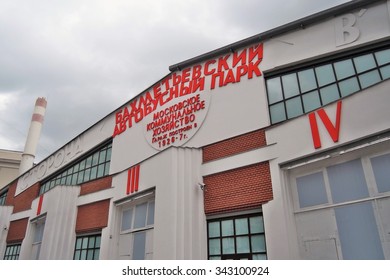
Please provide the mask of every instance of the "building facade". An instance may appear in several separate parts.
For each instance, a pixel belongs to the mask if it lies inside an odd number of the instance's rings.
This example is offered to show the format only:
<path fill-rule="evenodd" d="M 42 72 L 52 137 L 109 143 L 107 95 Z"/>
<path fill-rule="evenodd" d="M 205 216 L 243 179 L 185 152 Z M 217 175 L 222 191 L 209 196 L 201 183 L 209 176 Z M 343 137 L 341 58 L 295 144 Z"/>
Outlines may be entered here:
<path fill-rule="evenodd" d="M 390 259 L 390 81 L 390 1 L 352 1 L 171 66 L 169 74 L 84 132 L 14 181 L 1 191 L 4 201 L 0 207 L 0 259 L 324 259 Z"/>
<path fill-rule="evenodd" d="M 0 149 L 0 189 L 4 187 L 10 182 L 19 176 L 19 168 L 21 160 L 22 154 L 22 152 L 6 150 Z"/>

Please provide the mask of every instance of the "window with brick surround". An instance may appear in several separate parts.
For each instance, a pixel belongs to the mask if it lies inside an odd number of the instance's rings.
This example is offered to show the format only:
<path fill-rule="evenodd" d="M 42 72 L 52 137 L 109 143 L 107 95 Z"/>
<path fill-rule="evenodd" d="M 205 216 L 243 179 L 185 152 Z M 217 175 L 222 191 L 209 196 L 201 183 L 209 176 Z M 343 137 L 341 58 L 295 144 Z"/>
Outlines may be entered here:
<path fill-rule="evenodd" d="M 256 213 L 258 214 L 245 215 L 208 220 L 207 235 L 208 233 L 208 257 L 210 260 L 231 259 L 245 259 L 262 260 L 267 259 L 264 229 L 262 213 Z"/>
<path fill-rule="evenodd" d="M 74 255 L 73 259 L 76 260 L 99 260 L 100 249 L 101 239 L 101 235 L 100 233 L 98 234 L 88 235 L 78 236 L 76 239 Z"/>
<path fill-rule="evenodd" d="M 6 249 L 3 260 L 18 260 L 21 248 L 21 244 L 10 244 L 12 245 L 7 245 Z"/>
<path fill-rule="evenodd" d="M 67 168 L 57 173 L 49 179 L 43 182 L 40 188 L 39 195 L 46 192 L 58 185 L 79 185 L 86 182 L 107 176 L 109 173 L 111 157 L 112 146 L 111 142 L 99 148 L 88 155 Z"/>

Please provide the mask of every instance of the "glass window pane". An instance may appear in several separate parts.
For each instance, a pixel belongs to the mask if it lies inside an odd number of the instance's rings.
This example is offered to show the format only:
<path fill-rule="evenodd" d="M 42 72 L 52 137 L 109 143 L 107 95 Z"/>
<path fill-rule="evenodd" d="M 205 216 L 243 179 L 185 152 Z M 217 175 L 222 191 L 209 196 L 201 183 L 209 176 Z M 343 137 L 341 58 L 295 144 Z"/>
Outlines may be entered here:
<path fill-rule="evenodd" d="M 88 250 L 87 253 L 87 260 L 93 260 L 93 255 L 94 251 L 92 250 Z"/>
<path fill-rule="evenodd" d="M 83 239 L 82 237 L 82 247 L 80 248 L 85 249 L 88 247 L 88 237 L 84 237 Z"/>
<path fill-rule="evenodd" d="M 99 166 L 98 164 L 97 178 L 103 177 L 104 173 L 104 164 L 100 164 Z"/>
<path fill-rule="evenodd" d="M 254 235 L 256 236 L 252 236 L 251 239 L 252 251 L 253 253 L 264 252 L 266 251 L 265 246 L 265 240 L 264 235 Z"/>
<path fill-rule="evenodd" d="M 92 163 L 92 156 L 90 156 L 86 159 L 86 163 L 85 168 L 87 168 L 91 167 Z"/>
<path fill-rule="evenodd" d="M 355 74 L 354 68 L 352 63 L 351 59 L 348 59 L 346 60 L 334 63 L 336 74 L 338 80 L 346 78 L 351 76 Z"/>
<path fill-rule="evenodd" d="M 362 89 L 366 88 L 377 83 L 381 81 L 381 79 L 378 70 L 376 70 L 360 75 L 359 76 L 359 80 L 362 87 Z"/>
<path fill-rule="evenodd" d="M 77 179 L 78 173 L 76 173 L 72 175 L 72 180 L 71 185 L 76 185 L 77 183 Z"/>
<path fill-rule="evenodd" d="M 360 73 L 371 69 L 376 68 L 376 64 L 374 58 L 372 54 L 368 54 L 364 55 L 357 57 L 354 58 L 354 61 L 357 73 Z"/>
<path fill-rule="evenodd" d="M 261 216 L 257 216 L 255 217 L 251 217 L 250 220 L 250 230 L 251 234 L 259 233 L 263 233 L 264 231 L 263 218 Z"/>
<path fill-rule="evenodd" d="M 80 260 L 80 251 L 75 251 L 74 260 Z"/>
<path fill-rule="evenodd" d="M 387 154 L 379 156 L 372 158 L 371 157 L 371 162 L 378 190 L 378 192 L 386 192 L 390 191 L 390 154 Z"/>
<path fill-rule="evenodd" d="M 94 260 L 99 260 L 100 253 L 100 249 L 95 249 L 94 252 Z"/>
<path fill-rule="evenodd" d="M 310 69 L 306 70 L 298 72 L 299 81 L 302 94 L 304 92 L 306 92 L 314 89 L 318 87 L 317 86 L 313 69 Z"/>
<path fill-rule="evenodd" d="M 339 87 L 341 92 L 341 96 L 344 97 L 356 92 L 360 90 L 360 88 L 356 77 L 355 77 L 339 82 Z"/>
<path fill-rule="evenodd" d="M 107 149 L 106 157 L 106 161 L 110 161 L 111 157 L 112 149 L 111 145 L 110 148 Z"/>
<path fill-rule="evenodd" d="M 297 97 L 286 101 L 286 105 L 287 113 L 289 119 L 303 114 L 301 99 L 300 97 Z"/>
<path fill-rule="evenodd" d="M 143 203 L 136 206 L 135 211 L 134 225 L 134 229 L 139 228 L 145 227 L 146 221 L 147 207 L 147 203 Z"/>
<path fill-rule="evenodd" d="M 281 85 L 280 78 L 278 77 L 270 79 L 267 80 L 267 90 L 268 94 L 269 104 L 273 104 L 274 103 L 282 100 L 283 98 Z"/>
<path fill-rule="evenodd" d="M 321 89 L 320 90 L 321 97 L 323 105 L 329 104 L 330 103 L 334 101 L 340 99 L 338 90 L 337 85 L 333 84 L 333 85 L 328 86 Z"/>
<path fill-rule="evenodd" d="M 154 218 L 155 206 L 155 202 L 153 201 L 151 202 L 149 202 L 148 206 L 148 210 L 147 225 L 153 225 L 154 223 Z"/>
<path fill-rule="evenodd" d="M 364 202 L 335 208 L 335 212 L 337 227 L 341 245 L 343 259 L 357 259 L 366 260 L 373 259 L 375 260 L 384 259 L 381 241 L 379 235 L 373 208 L 371 202 Z"/>
<path fill-rule="evenodd" d="M 221 257 L 219 256 L 212 256 L 214 257 L 209 257 L 209 260 L 221 260 Z"/>
<path fill-rule="evenodd" d="M 97 166 L 94 166 L 91 170 L 90 179 L 92 180 L 97 178 Z"/>
<path fill-rule="evenodd" d="M 210 238 L 215 237 L 219 237 L 220 235 L 220 228 L 219 224 L 221 223 L 218 222 L 212 222 L 208 224 L 208 233 Z"/>
<path fill-rule="evenodd" d="M 100 150 L 99 163 L 104 163 L 106 160 L 106 150 L 102 150 L 101 152 Z"/>
<path fill-rule="evenodd" d="M 77 238 L 76 243 L 76 249 L 81 249 L 82 239 L 81 238 Z"/>
<path fill-rule="evenodd" d="M 381 66 L 380 70 L 382 77 L 384 80 L 390 78 L 390 65 L 382 67 Z"/>
<path fill-rule="evenodd" d="M 330 187 L 333 200 L 333 203 L 339 203 L 363 198 L 368 197 L 368 191 L 362 164 L 359 158 L 351 161 L 327 167 L 328 174 Z"/>
<path fill-rule="evenodd" d="M 243 236 L 245 237 L 238 237 L 236 238 L 237 246 L 237 253 L 248 253 L 250 252 L 249 237 L 247 236 Z"/>
<path fill-rule="evenodd" d="M 255 260 L 267 260 L 266 254 L 253 254 L 252 259 Z"/>
<path fill-rule="evenodd" d="M 110 166 L 110 162 L 107 162 L 105 163 L 104 176 L 109 174 Z"/>
<path fill-rule="evenodd" d="M 80 165 L 78 164 L 76 164 L 73 168 L 73 172 L 78 172 L 79 170 Z"/>
<path fill-rule="evenodd" d="M 379 51 L 375 53 L 376 58 L 379 66 L 382 65 L 389 63 L 390 63 L 390 49 L 386 49 L 388 50 Z"/>
<path fill-rule="evenodd" d="M 67 184 L 66 183 L 66 177 L 62 177 L 61 180 L 60 184 L 63 185 Z"/>
<path fill-rule="evenodd" d="M 278 104 L 270 106 L 271 123 L 277 123 L 286 120 L 285 110 L 284 105 L 284 103 L 278 103 Z"/>
<path fill-rule="evenodd" d="M 81 250 L 80 260 L 86 260 L 86 258 L 87 250 Z"/>
<path fill-rule="evenodd" d="M 236 235 L 248 234 L 248 219 L 246 218 L 242 218 L 240 219 L 236 219 L 235 222 Z"/>
<path fill-rule="evenodd" d="M 78 177 L 77 184 L 79 184 L 83 183 L 84 175 L 84 170 L 83 170 L 79 172 Z"/>
<path fill-rule="evenodd" d="M 222 250 L 223 254 L 234 254 L 235 252 L 235 242 L 234 238 L 223 238 L 222 241 Z"/>
<path fill-rule="evenodd" d="M 321 107 L 321 104 L 318 91 L 313 91 L 302 96 L 303 100 L 304 108 L 305 112 L 309 112 Z"/>
<path fill-rule="evenodd" d="M 216 255 L 221 254 L 220 241 L 220 239 L 210 239 L 209 242 L 209 255 Z"/>
<path fill-rule="evenodd" d="M 66 185 L 69 185 L 67 186 L 71 185 L 72 177 L 72 175 L 68 175 L 66 178 Z"/>
<path fill-rule="evenodd" d="M 100 248 L 101 236 L 100 235 L 96 237 L 95 248 Z"/>
<path fill-rule="evenodd" d="M 99 152 L 95 152 L 97 153 L 93 154 L 92 159 L 92 166 L 96 166 L 98 163 L 99 156 Z"/>
<path fill-rule="evenodd" d="M 328 202 L 325 186 L 323 174 L 322 172 L 318 172 L 313 174 L 303 176 L 296 179 L 299 202 L 300 208 L 306 207 L 323 204 Z"/>
<path fill-rule="evenodd" d="M 90 238 L 89 236 L 88 248 L 94 248 L 95 246 L 95 238 L 96 237 L 92 236 Z"/>
<path fill-rule="evenodd" d="M 287 98 L 295 96 L 299 94 L 299 91 L 297 78 L 295 73 L 291 73 L 293 74 L 290 74 L 282 76 L 282 81 L 284 94 L 284 98 L 288 99 Z"/>
<path fill-rule="evenodd" d="M 222 232 L 222 236 L 229 236 L 234 235 L 233 220 L 225 220 L 221 222 Z"/>
<path fill-rule="evenodd" d="M 315 68 L 316 73 L 319 85 L 321 87 L 328 84 L 332 83 L 336 81 L 334 74 L 333 68 L 331 64 L 327 65 L 326 65 L 318 67 Z"/>
<path fill-rule="evenodd" d="M 86 169 L 85 168 L 86 160 L 82 160 L 84 161 L 80 162 L 80 170 Z"/>
<path fill-rule="evenodd" d="M 86 169 L 84 173 L 84 177 L 83 181 L 85 182 L 90 180 L 90 175 L 91 169 L 89 168 L 87 169 Z"/>
<path fill-rule="evenodd" d="M 145 254 L 146 236 L 146 232 L 144 231 L 140 232 L 138 232 L 134 234 L 133 253 L 133 260 L 144 260 L 145 258 Z"/>
<path fill-rule="evenodd" d="M 122 216 L 122 222 L 121 229 L 122 231 L 131 229 L 133 210 L 134 209 L 130 208 L 123 211 Z"/>

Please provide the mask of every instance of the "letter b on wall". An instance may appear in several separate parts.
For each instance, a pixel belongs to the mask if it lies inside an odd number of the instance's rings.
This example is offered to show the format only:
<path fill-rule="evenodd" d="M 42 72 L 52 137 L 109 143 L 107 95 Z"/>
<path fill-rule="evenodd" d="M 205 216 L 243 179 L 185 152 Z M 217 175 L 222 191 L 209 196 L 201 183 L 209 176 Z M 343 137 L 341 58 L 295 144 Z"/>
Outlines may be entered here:
<path fill-rule="evenodd" d="M 355 15 L 353 14 L 347 14 L 340 17 L 335 20 L 335 32 L 336 46 L 340 46 L 348 44 L 353 42 L 357 40 L 360 34 L 360 30 L 355 26 L 357 19 Z"/>

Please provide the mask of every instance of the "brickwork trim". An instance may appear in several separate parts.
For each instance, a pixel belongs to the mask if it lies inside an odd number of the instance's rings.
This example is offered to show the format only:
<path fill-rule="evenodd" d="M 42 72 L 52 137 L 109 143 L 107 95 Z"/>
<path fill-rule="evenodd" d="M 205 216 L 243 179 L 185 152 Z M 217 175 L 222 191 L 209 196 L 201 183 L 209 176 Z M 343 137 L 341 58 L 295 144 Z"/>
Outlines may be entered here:
<path fill-rule="evenodd" d="M 262 130 L 258 130 L 244 134 L 228 139 L 206 146 L 202 148 L 203 154 L 203 163 L 230 156 L 245 152 L 263 147 L 267 145 L 265 131 L 264 129 Z"/>
<path fill-rule="evenodd" d="M 78 210 L 76 222 L 76 230 L 75 228 L 76 233 L 82 233 L 95 231 L 103 228 L 107 227 L 108 223 L 109 207 L 110 203 L 110 199 L 100 201 L 78 206 Z"/>
<path fill-rule="evenodd" d="M 242 211 L 258 208 L 263 204 L 273 199 L 273 195 L 269 161 L 263 162 L 206 176 L 203 178 L 206 185 L 204 196 L 205 214 L 209 215 L 227 212 Z"/>
<path fill-rule="evenodd" d="M 6 241 L 8 244 L 11 243 L 16 243 L 20 242 L 24 239 L 26 232 L 29 218 L 25 218 L 23 219 L 12 221 L 10 223 Z"/>

